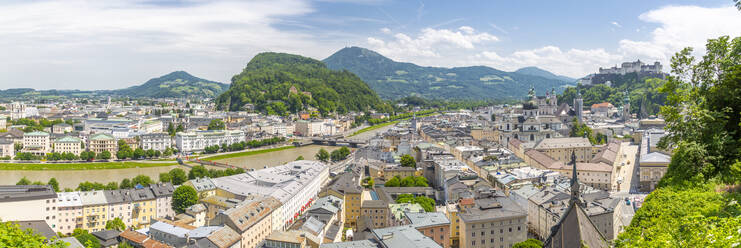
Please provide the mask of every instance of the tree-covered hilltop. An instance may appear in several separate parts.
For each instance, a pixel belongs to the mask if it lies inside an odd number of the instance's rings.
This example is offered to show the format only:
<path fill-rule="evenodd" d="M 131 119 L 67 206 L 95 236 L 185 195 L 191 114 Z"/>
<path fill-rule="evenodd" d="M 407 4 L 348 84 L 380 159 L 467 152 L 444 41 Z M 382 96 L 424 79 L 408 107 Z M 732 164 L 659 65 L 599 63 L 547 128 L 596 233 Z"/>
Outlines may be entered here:
<path fill-rule="evenodd" d="M 632 73 L 623 75 L 612 75 L 611 87 L 605 84 L 600 84 L 585 86 L 579 84 L 575 87 L 568 87 L 563 93 L 558 96 L 558 102 L 573 104 L 573 100 L 576 96 L 578 90 L 582 94 L 584 106 L 587 108 L 593 104 L 599 103 L 607 101 L 617 107 L 622 106 L 624 101 L 626 91 L 630 99 L 631 113 L 635 113 L 644 118 L 650 115 L 655 115 L 659 113 L 660 107 L 666 99 L 666 95 L 657 90 L 665 83 L 664 79 Z"/>
<path fill-rule="evenodd" d="M 172 98 L 199 96 L 200 97 L 213 98 L 224 92 L 229 86 L 225 84 L 196 77 L 184 71 L 176 71 L 157 78 L 150 79 L 143 84 L 123 89 L 113 90 L 107 93 L 115 95 L 120 95 L 132 97 Z"/>
<path fill-rule="evenodd" d="M 490 67 L 482 66 L 458 67 L 454 68 L 428 67 L 419 66 L 414 64 L 394 61 L 368 49 L 357 47 L 348 47 L 340 50 L 329 57 L 323 60 L 331 70 L 347 70 L 356 74 L 384 99 L 397 99 L 412 96 L 417 96 L 429 99 L 467 99 L 471 100 L 494 99 L 498 100 L 509 99 L 519 99 L 525 96 L 532 85 L 538 92 L 546 92 L 554 88 L 560 93 L 565 85 L 572 85 L 573 81 L 565 81 L 561 78 L 545 78 L 542 70 L 537 72 L 527 69 L 522 73 L 501 71 Z"/>
<path fill-rule="evenodd" d="M 645 200 L 644 204 L 636 213 L 631 223 L 615 241 L 615 247 L 737 247 L 741 242 L 741 130 L 741 43 L 741 36 L 732 40 L 726 36 L 711 40 L 706 45 L 707 52 L 699 62 L 691 54 L 692 49 L 687 48 L 676 54 L 671 60 L 672 74 L 659 90 L 667 99 L 660 112 L 665 119 L 669 134 L 660 141 L 659 147 L 672 150 L 673 155 L 667 171 L 655 190 Z"/>
<path fill-rule="evenodd" d="M 258 111 L 270 114 L 284 115 L 314 108 L 324 115 L 334 112 L 343 113 L 350 111 L 363 111 L 374 109 L 389 112 L 390 106 L 382 103 L 374 91 L 369 88 L 362 80 L 352 73 L 347 71 L 331 71 L 320 61 L 313 59 L 291 54 L 266 52 L 256 55 L 241 73 L 236 75 L 232 79 L 232 85 L 227 91 L 218 97 L 216 102 L 219 109 L 235 111 L 244 109 L 250 104 Z"/>

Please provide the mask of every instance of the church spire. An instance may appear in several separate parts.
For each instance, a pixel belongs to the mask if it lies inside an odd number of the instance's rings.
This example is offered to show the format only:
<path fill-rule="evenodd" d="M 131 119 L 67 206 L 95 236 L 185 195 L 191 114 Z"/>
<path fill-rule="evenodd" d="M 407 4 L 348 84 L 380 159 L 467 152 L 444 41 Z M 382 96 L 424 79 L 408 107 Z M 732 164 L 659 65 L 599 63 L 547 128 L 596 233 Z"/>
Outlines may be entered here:
<path fill-rule="evenodd" d="M 576 201 L 576 203 L 580 203 L 580 199 L 579 184 L 577 176 L 576 159 L 576 157 L 575 152 L 572 152 L 570 165 L 571 163 L 573 170 L 572 168 L 571 189 L 571 201 Z"/>

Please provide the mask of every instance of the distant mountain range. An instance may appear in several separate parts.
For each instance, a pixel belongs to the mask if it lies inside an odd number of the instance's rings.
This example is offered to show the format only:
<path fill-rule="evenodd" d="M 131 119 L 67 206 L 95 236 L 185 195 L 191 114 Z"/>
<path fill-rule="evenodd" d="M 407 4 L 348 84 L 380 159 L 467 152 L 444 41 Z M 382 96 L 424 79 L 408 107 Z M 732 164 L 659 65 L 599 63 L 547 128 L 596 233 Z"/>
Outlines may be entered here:
<path fill-rule="evenodd" d="M 577 80 L 576 79 L 564 76 L 554 74 L 550 72 L 537 67 L 532 66 L 530 67 L 524 67 L 514 71 L 516 73 L 534 76 L 539 76 L 544 78 L 557 80 L 569 82 L 574 82 Z"/>
<path fill-rule="evenodd" d="M 350 47 L 342 49 L 322 61 L 332 70 L 347 70 L 356 74 L 384 99 L 396 99 L 408 96 L 416 96 L 435 99 L 516 99 L 526 96 L 530 87 L 534 87 L 539 95 L 552 89 L 561 92 L 565 86 L 575 85 L 574 79 L 557 75 L 535 67 L 526 67 L 514 72 L 507 72 L 484 66 L 458 67 L 452 68 L 430 67 L 419 66 L 411 63 L 397 62 L 368 49 L 357 47 Z"/>
<path fill-rule="evenodd" d="M 134 86 L 128 88 L 109 91 L 110 94 L 137 97 L 171 97 L 175 98 L 191 96 L 196 96 L 212 98 L 217 97 L 228 89 L 229 85 L 196 77 L 184 71 L 176 71 L 157 78 L 150 79 L 142 85 Z"/>
<path fill-rule="evenodd" d="M 32 96 L 45 96 L 52 97 L 56 96 L 79 97 L 102 96 L 110 95 L 117 96 L 174 98 L 194 96 L 214 98 L 218 96 L 229 88 L 229 85 L 196 77 L 184 71 L 176 71 L 166 75 L 148 80 L 144 84 L 122 89 L 112 90 L 37 90 L 29 88 L 16 88 L 4 90 L 0 90 L 0 97 L 7 98 L 20 98 Z"/>

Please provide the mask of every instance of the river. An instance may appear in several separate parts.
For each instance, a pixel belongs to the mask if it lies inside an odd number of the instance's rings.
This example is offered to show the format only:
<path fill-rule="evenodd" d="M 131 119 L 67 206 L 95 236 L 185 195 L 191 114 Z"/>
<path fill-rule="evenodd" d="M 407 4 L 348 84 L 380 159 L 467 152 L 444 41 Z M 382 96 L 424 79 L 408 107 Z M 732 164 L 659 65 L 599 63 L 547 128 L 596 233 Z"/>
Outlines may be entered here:
<path fill-rule="evenodd" d="M 189 167 L 178 165 L 169 166 L 140 168 L 114 169 L 86 170 L 48 170 L 44 171 L 22 170 L 15 171 L 9 170 L 0 170 L 0 185 L 13 185 L 24 176 L 32 181 L 40 181 L 45 183 L 52 177 L 56 178 L 60 185 L 60 188 L 76 188 L 79 183 L 86 181 L 97 182 L 105 184 L 109 182 L 120 182 L 126 178 L 130 179 L 138 175 L 144 175 L 148 176 L 155 181 L 159 181 L 159 173 L 166 172 L 174 168 L 181 168 L 188 171 Z M 306 159 L 314 159 L 314 155 L 322 148 L 330 152 L 340 147 L 323 146 L 317 145 L 310 145 L 301 147 L 242 157 L 230 158 L 216 161 L 232 164 L 239 167 L 248 168 L 260 169 L 266 166 L 270 167 L 280 165 L 295 160 L 298 156 L 302 156 Z M 388 126 L 360 134 L 350 138 L 356 140 L 366 140 L 373 136 L 377 133 L 386 131 L 393 126 Z M 217 167 L 208 167 L 221 169 Z"/>

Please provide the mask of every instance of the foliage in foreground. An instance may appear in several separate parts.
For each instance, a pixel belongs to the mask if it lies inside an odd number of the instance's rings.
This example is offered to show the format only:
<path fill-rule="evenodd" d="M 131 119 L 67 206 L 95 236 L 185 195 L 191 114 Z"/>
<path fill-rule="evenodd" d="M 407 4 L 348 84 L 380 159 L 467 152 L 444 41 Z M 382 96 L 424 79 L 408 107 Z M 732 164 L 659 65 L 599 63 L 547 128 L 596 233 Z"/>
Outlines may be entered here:
<path fill-rule="evenodd" d="M 741 201 L 741 193 L 716 192 L 714 183 L 701 186 L 687 187 L 672 186 L 660 188 L 650 194 L 634 217 L 631 224 L 616 240 L 616 247 L 730 247 L 741 242 L 741 205 L 737 202 Z"/>
<path fill-rule="evenodd" d="M 0 247 L 29 247 L 52 248 L 58 248 L 67 247 L 66 242 L 49 242 L 45 237 L 35 233 L 31 229 L 23 230 L 16 224 L 9 222 L 2 222 L 0 225 Z"/>
<path fill-rule="evenodd" d="M 427 212 L 435 212 L 435 200 L 431 198 L 424 196 L 420 196 L 416 197 L 410 194 L 402 194 L 397 197 L 396 202 L 397 203 L 416 203 L 423 207 L 423 209 Z"/>

